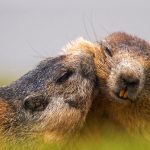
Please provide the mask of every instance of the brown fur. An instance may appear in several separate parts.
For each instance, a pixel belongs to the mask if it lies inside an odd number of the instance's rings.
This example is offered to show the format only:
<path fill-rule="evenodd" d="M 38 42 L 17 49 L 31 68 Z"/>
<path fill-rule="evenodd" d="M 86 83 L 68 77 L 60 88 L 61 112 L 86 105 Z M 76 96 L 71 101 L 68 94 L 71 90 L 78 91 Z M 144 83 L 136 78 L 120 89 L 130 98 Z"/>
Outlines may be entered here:
<path fill-rule="evenodd" d="M 132 135 L 141 135 L 149 139 L 150 135 L 150 91 L 150 63 L 149 59 L 150 55 L 150 48 L 149 44 L 145 41 L 141 39 L 134 36 L 129 35 L 125 33 L 113 33 L 112 35 L 108 36 L 105 40 L 106 43 L 111 47 L 113 55 L 114 55 L 111 59 L 110 65 L 108 65 L 111 69 L 110 71 L 107 71 L 107 75 L 105 79 L 106 83 L 106 90 L 104 90 L 105 94 L 107 95 L 107 99 L 103 100 L 103 105 L 101 105 L 105 107 L 105 113 L 116 122 L 117 122 Z M 129 62 L 134 61 L 132 62 L 138 63 L 142 67 L 144 74 L 141 76 L 144 76 L 144 80 L 142 84 L 142 88 L 135 101 L 131 102 L 132 101 L 127 100 L 123 103 L 118 102 L 111 94 L 110 91 L 110 85 L 109 87 L 110 82 L 114 82 L 116 74 L 110 78 L 110 77 L 110 73 L 113 67 L 114 71 L 118 63 L 123 60 L 129 60 Z M 131 69 L 131 71 L 135 69 L 135 70 L 134 74 L 138 74 L 139 72 L 134 68 L 137 67 L 133 65 Z M 116 70 L 118 73 L 118 71 L 122 69 L 121 67 L 120 69 Z M 99 77 L 101 77 L 100 74 L 102 73 L 99 73 Z M 109 78 L 111 79 L 109 81 L 108 78 Z M 103 96 L 102 94 L 100 97 Z"/>
<path fill-rule="evenodd" d="M 5 100 L 0 98 L 0 122 L 3 126 L 4 125 L 8 122 L 9 122 L 9 117 L 10 119 L 13 115 L 12 116 L 13 112 L 13 111 L 9 104 L 4 101 Z"/>
<path fill-rule="evenodd" d="M 80 51 L 84 51 L 93 55 L 94 56 L 94 60 L 96 67 L 97 75 L 99 78 L 99 89 L 100 91 L 99 96 L 93 103 L 92 110 L 90 114 L 91 118 L 96 118 L 96 122 L 102 126 L 105 117 L 108 124 L 114 124 L 118 129 L 119 133 L 121 128 L 126 131 L 131 135 L 141 135 L 149 139 L 150 135 L 150 59 L 149 61 L 150 55 L 150 48 L 149 44 L 145 41 L 141 39 L 134 36 L 131 36 L 125 33 L 119 33 L 114 33 L 110 35 L 105 39 L 98 44 L 96 43 L 92 43 L 82 39 L 77 40 L 77 41 L 72 43 L 73 48 L 68 50 L 69 54 L 71 49 L 73 52 L 77 50 Z M 139 63 L 142 67 L 144 71 L 144 77 L 143 86 L 134 103 L 129 100 L 124 101 L 126 102 L 118 102 L 115 97 L 112 96 L 110 90 L 109 82 L 113 82 L 115 76 L 109 80 L 112 68 L 116 69 L 115 68 L 119 62 L 123 59 Z M 112 58 L 106 54 L 105 55 L 104 49 L 108 46 L 111 50 Z M 134 73 L 138 75 L 138 72 Z M 107 127 L 111 129 L 111 126 Z M 116 72 L 118 71 L 120 70 L 116 70 Z M 99 117 L 99 122 L 98 120 Z"/>

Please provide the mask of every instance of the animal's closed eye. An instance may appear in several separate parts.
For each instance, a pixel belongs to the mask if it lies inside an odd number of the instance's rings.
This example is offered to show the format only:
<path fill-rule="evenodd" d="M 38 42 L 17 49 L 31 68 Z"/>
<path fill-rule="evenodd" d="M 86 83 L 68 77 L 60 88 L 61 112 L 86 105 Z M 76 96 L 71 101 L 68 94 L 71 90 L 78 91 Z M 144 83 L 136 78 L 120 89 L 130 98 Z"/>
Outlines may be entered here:
<path fill-rule="evenodd" d="M 70 107 L 78 109 L 79 107 L 80 106 L 78 101 L 76 100 L 69 100 L 71 99 L 65 101 L 65 103 L 67 103 Z"/>
<path fill-rule="evenodd" d="M 60 84 L 66 81 L 72 76 L 73 72 L 74 71 L 69 70 L 67 71 L 56 80 L 57 81 L 55 82 Z"/>

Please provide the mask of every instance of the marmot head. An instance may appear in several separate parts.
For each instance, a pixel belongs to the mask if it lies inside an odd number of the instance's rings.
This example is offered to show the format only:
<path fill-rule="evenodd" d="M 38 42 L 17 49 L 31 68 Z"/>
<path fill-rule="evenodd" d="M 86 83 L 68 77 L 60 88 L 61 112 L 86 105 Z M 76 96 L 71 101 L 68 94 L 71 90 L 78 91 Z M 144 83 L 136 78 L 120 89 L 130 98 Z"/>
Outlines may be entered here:
<path fill-rule="evenodd" d="M 93 98 L 95 97 L 96 90 L 95 83 L 96 83 L 95 66 L 91 55 L 84 53 L 79 53 L 75 54 L 61 55 L 54 58 L 49 58 L 41 62 L 35 69 L 31 71 L 9 86 L 5 88 L 1 89 L 0 94 L 1 92 L 3 98 L 9 98 L 10 105 L 14 104 L 14 111 L 19 110 L 14 120 L 14 125 L 19 127 L 9 127 L 15 131 L 17 135 L 25 136 L 25 134 L 30 135 L 39 134 L 44 137 L 44 139 L 49 141 L 56 140 L 63 140 L 73 135 L 79 131 L 85 121 L 88 112 L 91 106 Z M 21 102 L 21 109 L 17 108 Z M 18 128 L 22 128 L 19 131 Z"/>
<path fill-rule="evenodd" d="M 96 119 L 104 122 L 103 118 L 107 118 L 108 122 L 113 121 L 118 128 L 118 126 L 126 130 L 130 131 L 130 133 L 135 133 L 142 134 L 147 136 L 150 132 L 149 124 L 150 116 L 150 59 L 150 48 L 149 44 L 145 41 L 137 37 L 126 34 L 126 33 L 117 32 L 110 35 L 100 42 L 94 43 L 81 39 L 80 39 L 75 42 L 71 43 L 72 47 L 67 49 L 67 52 L 72 53 L 75 51 L 82 51 L 94 56 L 93 58 L 96 68 L 96 73 L 100 83 L 98 84 L 99 94 L 93 102 L 91 110 L 94 110 L 91 113 L 92 118 L 97 117 Z"/>
<path fill-rule="evenodd" d="M 106 57 L 105 59 L 107 63 L 109 69 L 107 71 L 107 87 L 108 92 L 113 98 L 119 102 L 136 102 L 139 100 L 145 99 L 149 99 L 150 95 L 148 91 L 150 90 L 149 82 L 150 76 L 150 67 L 149 62 L 150 52 L 150 48 L 149 44 L 145 41 L 133 36 L 131 36 L 125 33 L 123 33 L 117 32 L 119 33 L 114 33 L 105 38 L 101 43 L 100 43 Z"/>

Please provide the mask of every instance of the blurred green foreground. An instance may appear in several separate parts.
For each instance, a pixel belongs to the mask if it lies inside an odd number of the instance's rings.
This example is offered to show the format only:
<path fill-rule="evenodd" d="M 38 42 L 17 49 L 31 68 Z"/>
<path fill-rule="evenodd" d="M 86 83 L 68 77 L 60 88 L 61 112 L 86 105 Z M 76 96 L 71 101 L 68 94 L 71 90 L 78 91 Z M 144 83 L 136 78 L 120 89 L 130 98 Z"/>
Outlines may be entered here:
<path fill-rule="evenodd" d="M 103 139 L 99 136 L 92 135 L 93 138 L 88 140 L 83 141 L 82 138 L 80 141 L 78 138 L 78 140 L 68 144 L 48 143 L 45 143 L 40 141 L 35 143 L 31 141 L 30 144 L 27 144 L 24 140 L 24 144 L 17 144 L 13 145 L 7 144 L 3 144 L 0 146 L 0 150 L 150 150 L 150 143 L 139 138 L 130 140 L 124 137 L 122 138 L 116 138 L 116 136 L 107 137 L 103 138 Z"/>
<path fill-rule="evenodd" d="M 9 84 L 14 81 L 15 81 L 16 77 L 15 76 L 10 78 L 9 75 L 3 75 L 1 76 L 0 77 L 0 86 L 4 86 Z"/>

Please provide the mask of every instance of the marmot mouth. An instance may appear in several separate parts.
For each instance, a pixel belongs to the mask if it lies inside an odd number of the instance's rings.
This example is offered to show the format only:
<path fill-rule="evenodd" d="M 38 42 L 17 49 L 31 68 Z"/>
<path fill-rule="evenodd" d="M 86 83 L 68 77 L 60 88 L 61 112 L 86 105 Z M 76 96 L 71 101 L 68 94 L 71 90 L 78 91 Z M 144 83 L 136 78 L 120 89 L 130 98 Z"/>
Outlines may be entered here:
<path fill-rule="evenodd" d="M 126 101 L 135 102 L 139 99 L 138 98 L 137 96 L 133 96 L 129 95 L 129 91 L 127 90 L 121 90 L 118 92 L 113 91 L 112 94 L 114 98 L 118 101 L 121 101 L 128 102 Z"/>
<path fill-rule="evenodd" d="M 128 92 L 126 88 L 121 90 L 119 90 L 121 91 L 117 93 L 119 94 L 117 94 L 119 98 L 124 99 L 128 99 Z"/>
<path fill-rule="evenodd" d="M 118 92 L 113 92 L 115 96 L 116 97 L 121 100 L 130 100 L 130 98 L 128 96 L 128 92 L 127 88 L 123 89 L 122 89 Z"/>
<path fill-rule="evenodd" d="M 123 100 L 128 100 L 128 97 L 122 97 L 118 94 L 120 93 L 115 93 L 115 96 L 120 99 Z"/>

